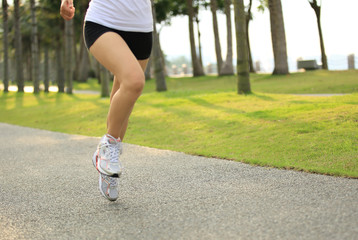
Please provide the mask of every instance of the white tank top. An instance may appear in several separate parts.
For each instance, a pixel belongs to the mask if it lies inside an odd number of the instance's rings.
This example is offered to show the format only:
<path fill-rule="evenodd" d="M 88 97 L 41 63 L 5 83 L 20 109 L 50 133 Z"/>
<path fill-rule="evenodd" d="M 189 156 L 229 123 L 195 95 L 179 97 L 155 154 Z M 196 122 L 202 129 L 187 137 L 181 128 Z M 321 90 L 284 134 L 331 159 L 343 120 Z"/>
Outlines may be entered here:
<path fill-rule="evenodd" d="M 90 4 L 85 17 L 85 21 L 89 21 L 97 23 L 107 27 L 112 28 L 117 30 L 137 32 L 149 32 L 153 31 L 153 23 L 151 5 L 151 0 L 91 0 Z"/>

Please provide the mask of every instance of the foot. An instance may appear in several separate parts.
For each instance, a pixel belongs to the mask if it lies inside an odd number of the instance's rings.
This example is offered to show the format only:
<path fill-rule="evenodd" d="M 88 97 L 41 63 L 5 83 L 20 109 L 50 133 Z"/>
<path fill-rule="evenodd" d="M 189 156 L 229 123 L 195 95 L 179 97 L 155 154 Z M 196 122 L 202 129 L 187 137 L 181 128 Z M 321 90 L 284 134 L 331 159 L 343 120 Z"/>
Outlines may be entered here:
<path fill-rule="evenodd" d="M 119 179 L 117 178 L 111 177 L 101 173 L 99 175 L 99 188 L 102 195 L 102 196 L 111 201 L 116 201 L 118 198 L 118 183 Z"/>
<path fill-rule="evenodd" d="M 122 169 L 122 167 L 119 161 L 119 157 L 121 153 L 122 149 L 122 144 L 120 139 L 116 139 L 108 134 L 105 134 L 101 139 L 95 152 L 93 156 L 93 163 L 96 168 L 100 173 L 113 177 L 120 177 Z"/>

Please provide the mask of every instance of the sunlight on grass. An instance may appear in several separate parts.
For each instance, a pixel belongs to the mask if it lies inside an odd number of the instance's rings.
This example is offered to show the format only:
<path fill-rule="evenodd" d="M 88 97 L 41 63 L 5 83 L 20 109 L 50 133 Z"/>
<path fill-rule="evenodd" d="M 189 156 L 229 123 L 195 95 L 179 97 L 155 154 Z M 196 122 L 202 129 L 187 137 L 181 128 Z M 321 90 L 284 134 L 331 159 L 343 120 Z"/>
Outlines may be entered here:
<path fill-rule="evenodd" d="M 273 76 L 270 74 L 250 74 L 251 85 L 254 92 L 277 93 L 347 93 L 358 92 L 358 70 L 340 71 L 331 71 L 319 70 L 317 71 L 310 71 L 302 73 L 291 73 L 290 75 L 280 76 Z M 166 82 L 169 90 L 172 91 L 187 91 L 216 92 L 236 92 L 237 82 L 237 76 L 225 76 L 221 77 L 213 76 L 204 76 L 202 77 L 197 77 L 167 78 Z M 91 90 L 100 91 L 100 86 L 97 79 L 91 78 L 85 83 L 74 82 L 73 86 L 75 90 Z M 154 78 L 146 82 L 144 93 L 155 92 L 155 83 Z"/>
<path fill-rule="evenodd" d="M 311 97 L 277 94 L 257 93 L 243 97 L 233 92 L 214 93 L 195 91 L 173 91 L 162 93 L 151 92 L 143 94 L 137 103 L 132 115 L 127 135 L 125 140 L 130 143 L 212 157 L 224 158 L 254 164 L 315 172 L 340 176 L 358 177 L 358 94 L 332 97 Z M 101 136 L 105 131 L 109 100 L 90 95 L 71 95 L 50 93 L 34 96 L 33 94 L 1 93 L 0 98 L 0 121 L 9 123 L 55 131 L 92 136 Z"/>

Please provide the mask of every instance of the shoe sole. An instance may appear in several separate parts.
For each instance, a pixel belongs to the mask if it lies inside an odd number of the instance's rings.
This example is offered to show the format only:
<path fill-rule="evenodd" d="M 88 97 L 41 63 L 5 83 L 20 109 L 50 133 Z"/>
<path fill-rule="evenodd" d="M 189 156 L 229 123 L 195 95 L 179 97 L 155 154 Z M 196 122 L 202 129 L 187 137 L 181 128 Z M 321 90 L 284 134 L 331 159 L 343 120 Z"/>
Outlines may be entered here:
<path fill-rule="evenodd" d="M 111 177 L 118 178 L 120 177 L 122 172 L 121 171 L 118 173 L 114 173 L 105 171 L 104 169 L 100 167 L 100 164 L 98 164 L 98 157 L 96 153 L 97 152 L 95 152 L 92 158 L 92 161 L 94 166 L 97 170 L 98 172 L 106 175 Z"/>

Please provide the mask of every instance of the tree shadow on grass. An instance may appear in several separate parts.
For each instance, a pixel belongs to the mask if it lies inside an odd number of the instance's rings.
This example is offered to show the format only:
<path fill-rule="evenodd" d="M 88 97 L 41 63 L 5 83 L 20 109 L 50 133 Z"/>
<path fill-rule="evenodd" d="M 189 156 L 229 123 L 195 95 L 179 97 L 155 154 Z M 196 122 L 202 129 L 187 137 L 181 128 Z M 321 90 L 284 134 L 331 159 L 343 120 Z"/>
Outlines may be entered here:
<path fill-rule="evenodd" d="M 43 95 L 42 94 L 42 93 L 38 94 L 34 94 L 35 97 L 39 105 L 43 105 L 47 103 L 46 102 Z M 47 92 L 45 97 L 47 98 L 48 97 Z"/>
<path fill-rule="evenodd" d="M 259 110 L 261 111 L 256 111 L 247 113 L 246 116 L 247 117 L 251 118 L 264 120 L 273 121 L 283 120 L 286 117 L 280 116 L 279 116 L 276 114 L 271 110 Z"/>
<path fill-rule="evenodd" d="M 21 92 L 17 92 L 15 96 L 15 104 L 16 108 L 21 107 L 23 107 L 24 95 L 26 93 Z"/>
<path fill-rule="evenodd" d="M 277 99 L 273 98 L 273 97 L 258 93 L 252 93 L 251 96 L 253 96 L 259 99 L 266 101 L 278 101 Z"/>
<path fill-rule="evenodd" d="M 13 97 L 8 95 L 10 94 L 8 92 L 6 93 L 7 92 L 2 92 L 0 95 L 0 100 L 1 104 L 0 105 L 0 109 L 6 109 L 7 105 L 7 100 Z"/>
<path fill-rule="evenodd" d="M 164 97 L 169 99 L 182 98 L 187 98 L 195 96 L 204 94 L 215 93 L 214 91 L 212 92 L 205 91 L 187 90 L 180 90 L 176 91 L 175 90 L 166 92 L 158 93 L 156 94 L 160 94 Z M 151 94 L 153 93 L 149 93 L 147 94 Z"/>
<path fill-rule="evenodd" d="M 314 103 L 310 101 L 296 100 L 291 100 L 293 101 L 289 101 L 289 103 L 296 104 L 312 104 Z"/>
<path fill-rule="evenodd" d="M 201 98 L 189 98 L 188 100 L 193 103 L 200 106 L 207 108 L 208 108 L 219 111 L 223 111 L 229 114 L 241 114 L 245 113 L 245 111 L 238 109 L 225 107 L 216 105 L 205 100 Z"/>
<path fill-rule="evenodd" d="M 200 98 L 189 98 L 185 100 L 187 100 L 202 108 L 196 111 L 187 106 L 187 101 L 185 104 L 186 106 L 179 106 L 175 104 L 171 105 L 159 104 L 145 104 L 149 107 L 159 109 L 163 112 L 173 114 L 180 124 L 181 125 L 185 126 L 185 123 L 195 123 L 203 126 L 208 124 L 211 122 L 214 127 L 225 128 L 229 125 L 236 124 L 240 124 L 239 117 L 237 120 L 229 119 L 226 120 L 220 117 L 221 114 L 227 113 L 231 115 L 241 115 L 245 114 L 245 111 L 238 109 L 230 108 L 226 108 L 221 106 L 215 105 L 207 101 Z M 205 113 L 214 110 L 215 112 L 209 115 Z M 167 124 L 166 120 L 163 124 Z M 184 126 L 183 130 L 186 128 Z"/>
<path fill-rule="evenodd" d="M 246 114 L 246 111 L 239 109 L 235 108 L 231 108 L 222 106 L 219 106 L 209 102 L 208 101 L 201 98 L 190 97 L 188 100 L 198 105 L 208 108 L 220 111 L 224 111 L 225 113 L 232 114 Z M 278 101 L 272 97 L 266 95 L 256 94 L 257 93 L 249 95 L 252 97 L 258 98 L 258 99 L 266 101 Z"/>
<path fill-rule="evenodd" d="M 246 117 L 259 119 L 272 120 L 278 120 L 282 118 L 282 117 L 275 116 L 271 110 L 251 112 L 248 113 L 244 110 L 239 108 L 229 107 L 218 105 L 202 98 L 202 97 L 196 95 L 203 95 L 208 93 L 198 92 L 190 92 L 190 94 L 181 91 L 173 93 L 165 94 L 164 97 L 169 99 L 174 98 L 181 99 L 185 102 L 189 101 L 197 106 L 204 108 L 204 111 L 200 111 L 205 113 L 205 109 L 217 111 L 217 114 L 223 113 L 236 116 L 243 115 Z M 188 116 L 192 116 L 195 114 L 198 116 L 195 118 L 200 118 L 200 114 L 197 112 L 184 109 L 188 106 L 184 106 L 181 108 L 179 108 L 180 102 L 174 102 L 171 106 L 168 102 L 161 103 L 163 102 L 153 104 L 143 103 L 151 107 L 154 107 L 163 110 L 163 111 L 173 113 L 179 117 Z M 272 97 L 264 94 L 258 94 L 256 93 L 248 95 L 255 101 L 255 98 L 264 101 L 275 102 L 280 101 Z M 218 120 L 218 116 L 214 114 L 212 117 L 204 116 L 209 121 Z M 235 101 L 235 98 L 232 98 L 232 101 Z"/>
<path fill-rule="evenodd" d="M 88 102 L 92 104 L 94 104 L 102 108 L 102 107 L 107 108 L 109 107 L 109 99 L 108 97 L 108 101 L 104 102 L 101 101 L 103 98 L 99 95 L 92 98 L 82 97 L 81 98 L 81 94 L 72 94 L 60 93 L 56 93 L 54 96 L 56 105 L 60 105 L 64 100 L 67 97 L 71 98 L 73 100 L 74 104 L 77 102 L 83 103 Z M 87 96 L 89 95 L 83 94 L 83 96 Z"/>

